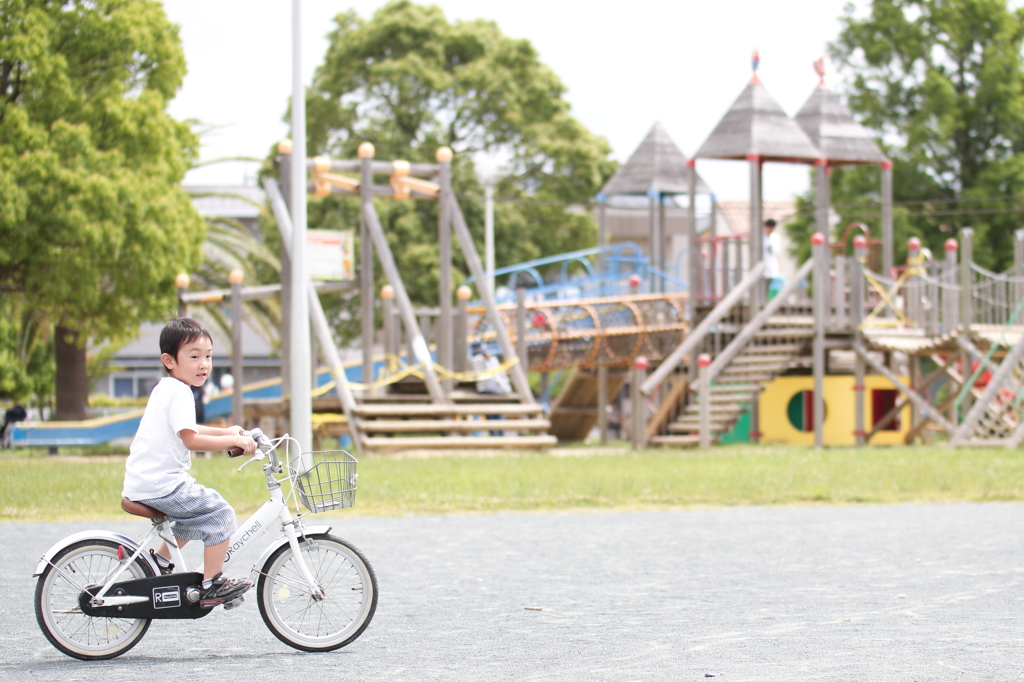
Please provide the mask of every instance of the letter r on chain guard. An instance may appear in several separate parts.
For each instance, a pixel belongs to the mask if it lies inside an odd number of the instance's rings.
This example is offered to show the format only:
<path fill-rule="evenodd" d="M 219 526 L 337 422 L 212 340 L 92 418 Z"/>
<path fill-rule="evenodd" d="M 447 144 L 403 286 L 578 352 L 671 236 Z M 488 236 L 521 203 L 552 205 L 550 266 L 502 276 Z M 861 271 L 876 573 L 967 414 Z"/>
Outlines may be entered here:
<path fill-rule="evenodd" d="M 146 596 L 148 601 L 117 606 L 92 606 L 92 592 L 100 590 L 98 586 L 89 588 L 79 596 L 79 603 L 82 610 L 86 615 L 97 617 L 153 619 L 198 619 L 207 615 L 214 609 L 201 607 L 198 603 L 190 603 L 187 598 L 187 588 L 199 588 L 204 576 L 197 572 L 163 575 L 158 577 L 139 579 L 115 583 L 106 593 L 108 597 L 121 596 Z"/>

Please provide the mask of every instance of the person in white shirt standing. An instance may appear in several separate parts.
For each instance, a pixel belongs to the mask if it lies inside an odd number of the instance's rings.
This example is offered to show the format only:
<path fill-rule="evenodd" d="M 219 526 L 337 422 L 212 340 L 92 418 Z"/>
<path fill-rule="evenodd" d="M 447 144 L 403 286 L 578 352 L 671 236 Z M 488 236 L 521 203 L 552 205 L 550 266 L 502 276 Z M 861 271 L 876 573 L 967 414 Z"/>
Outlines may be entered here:
<path fill-rule="evenodd" d="M 168 323 L 160 334 L 161 360 L 169 376 L 161 380 L 152 391 L 126 462 L 123 496 L 129 500 L 145 504 L 165 514 L 173 523 L 173 532 L 179 548 L 192 539 L 204 542 L 204 577 L 200 597 L 201 606 L 209 608 L 235 600 L 254 585 L 246 579 L 227 579 L 221 575 L 228 543 L 236 527 L 235 511 L 216 491 L 198 484 L 188 472 L 191 466 L 191 451 L 211 451 L 238 448 L 248 455 L 255 451 L 257 444 L 238 426 L 219 428 L 197 424 L 195 402 L 191 388 L 203 386 L 212 369 L 212 336 L 202 324 L 192 318 L 178 318 Z M 170 566 L 165 542 L 154 558 L 162 569 Z"/>
<path fill-rule="evenodd" d="M 770 301 L 785 284 L 785 279 L 781 273 L 778 257 L 782 250 L 781 237 L 776 230 L 777 222 L 769 217 L 764 223 L 763 254 L 763 261 L 765 265 L 763 276 L 768 282 L 768 297 Z"/>

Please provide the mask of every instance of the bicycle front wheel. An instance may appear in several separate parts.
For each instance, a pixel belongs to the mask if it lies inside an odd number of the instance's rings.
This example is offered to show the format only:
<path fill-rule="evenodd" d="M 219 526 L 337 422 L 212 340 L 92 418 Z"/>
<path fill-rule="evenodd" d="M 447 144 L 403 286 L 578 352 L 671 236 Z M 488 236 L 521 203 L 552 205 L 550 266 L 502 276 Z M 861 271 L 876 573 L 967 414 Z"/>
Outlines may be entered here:
<path fill-rule="evenodd" d="M 38 578 L 35 595 L 35 609 L 38 623 L 47 639 L 61 652 L 82 660 L 97 660 L 113 658 L 131 649 L 147 631 L 151 621 L 146 619 L 95 617 L 87 615 L 80 609 L 79 598 L 84 588 L 100 586 L 119 570 L 122 562 L 118 558 L 118 543 L 108 540 L 92 539 L 78 542 L 60 551 Z M 126 567 L 118 581 L 155 577 L 150 566 L 140 557 Z"/>
<path fill-rule="evenodd" d="M 284 643 L 302 651 L 330 651 L 343 647 L 358 638 L 370 623 L 377 605 L 377 583 L 374 571 L 359 550 L 345 540 L 326 534 L 314 534 L 299 542 L 302 558 L 316 580 L 323 597 L 315 599 L 302 575 L 290 545 L 286 544 L 273 553 L 262 569 L 257 586 L 257 596 L 260 613 L 268 628 Z"/>

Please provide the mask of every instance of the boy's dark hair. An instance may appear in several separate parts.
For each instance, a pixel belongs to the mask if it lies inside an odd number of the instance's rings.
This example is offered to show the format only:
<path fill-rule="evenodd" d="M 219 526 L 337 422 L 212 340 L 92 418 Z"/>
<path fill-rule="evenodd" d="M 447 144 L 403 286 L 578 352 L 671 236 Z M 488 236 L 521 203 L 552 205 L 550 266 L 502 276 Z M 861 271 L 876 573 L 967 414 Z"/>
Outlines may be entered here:
<path fill-rule="evenodd" d="M 180 317 L 169 321 L 162 330 L 159 342 L 161 355 L 165 353 L 176 359 L 180 347 L 202 337 L 208 338 L 212 344 L 212 336 L 205 326 L 195 319 L 186 317 Z"/>
<path fill-rule="evenodd" d="M 772 228 L 776 227 L 777 224 L 775 220 L 776 219 L 770 218 L 764 222 L 764 226 Z"/>

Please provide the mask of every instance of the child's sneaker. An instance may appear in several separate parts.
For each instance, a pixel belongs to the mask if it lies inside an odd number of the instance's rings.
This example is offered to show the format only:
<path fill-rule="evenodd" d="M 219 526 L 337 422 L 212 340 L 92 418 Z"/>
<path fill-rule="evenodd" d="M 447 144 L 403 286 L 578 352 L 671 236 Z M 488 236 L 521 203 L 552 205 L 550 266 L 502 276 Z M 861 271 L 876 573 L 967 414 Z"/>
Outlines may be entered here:
<path fill-rule="evenodd" d="M 200 597 L 200 606 L 204 608 L 211 608 L 237 599 L 255 585 L 251 580 L 238 578 L 229 579 L 218 573 L 211 581 L 209 588 L 201 586 Z"/>

